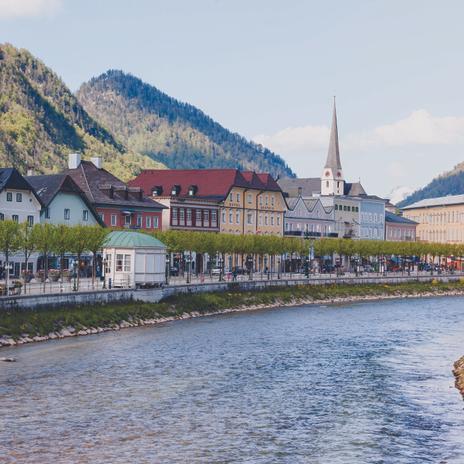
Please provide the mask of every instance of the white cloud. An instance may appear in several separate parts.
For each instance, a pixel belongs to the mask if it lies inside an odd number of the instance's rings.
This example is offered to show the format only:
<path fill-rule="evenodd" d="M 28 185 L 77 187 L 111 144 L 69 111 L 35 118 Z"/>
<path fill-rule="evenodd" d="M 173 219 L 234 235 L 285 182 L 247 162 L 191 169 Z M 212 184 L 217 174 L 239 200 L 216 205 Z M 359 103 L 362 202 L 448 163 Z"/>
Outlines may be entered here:
<path fill-rule="evenodd" d="M 347 144 L 350 149 L 355 147 L 362 148 L 369 148 L 373 145 L 381 145 L 389 147 L 398 147 L 410 145 L 451 145 L 464 143 L 464 117 L 447 116 L 445 117 L 434 117 L 427 110 L 421 109 L 414 111 L 407 117 L 396 122 L 376 127 L 370 132 L 363 134 L 352 134 L 347 137 Z"/>
<path fill-rule="evenodd" d="M 34 16 L 51 14 L 57 11 L 62 4 L 62 0 L 0 0 L 0 19 L 7 19 L 26 16 Z"/>

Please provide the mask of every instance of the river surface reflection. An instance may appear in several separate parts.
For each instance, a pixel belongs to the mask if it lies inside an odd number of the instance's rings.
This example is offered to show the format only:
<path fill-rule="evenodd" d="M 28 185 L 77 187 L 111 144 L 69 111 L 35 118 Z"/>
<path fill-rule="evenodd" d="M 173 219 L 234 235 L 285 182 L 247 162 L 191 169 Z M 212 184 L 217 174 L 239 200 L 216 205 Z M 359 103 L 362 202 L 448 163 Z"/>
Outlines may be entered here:
<path fill-rule="evenodd" d="M 212 463 L 464 463 L 464 419 L 463 402 L 453 386 L 452 363 L 464 353 L 464 299 L 457 297 L 376 302 L 327 307 L 311 306 L 226 315 L 174 322 L 162 326 L 127 330 L 0 350 L 1 355 L 17 357 L 17 363 L 0 363 L 0 463 Z"/>

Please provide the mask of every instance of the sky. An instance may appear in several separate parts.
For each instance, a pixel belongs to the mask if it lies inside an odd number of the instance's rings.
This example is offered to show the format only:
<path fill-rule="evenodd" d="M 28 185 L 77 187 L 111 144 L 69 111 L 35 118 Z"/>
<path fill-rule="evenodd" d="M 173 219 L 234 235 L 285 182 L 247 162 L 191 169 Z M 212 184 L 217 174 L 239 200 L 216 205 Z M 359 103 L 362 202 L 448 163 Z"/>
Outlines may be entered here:
<path fill-rule="evenodd" d="M 74 92 L 83 82 L 110 69 L 120 69 L 133 74 L 178 99 L 195 105 L 227 128 L 268 147 L 281 155 L 299 177 L 317 177 L 321 175 L 327 152 L 333 99 L 336 94 L 341 159 L 347 181 L 361 180 L 368 193 L 385 195 L 397 187 L 419 188 L 441 173 L 449 170 L 464 159 L 463 59 L 464 29 L 462 25 L 464 2 L 449 0 L 436 1 L 420 0 L 334 0 L 316 1 L 280 0 L 0 0 L 0 40 L 29 50 L 54 70 Z"/>

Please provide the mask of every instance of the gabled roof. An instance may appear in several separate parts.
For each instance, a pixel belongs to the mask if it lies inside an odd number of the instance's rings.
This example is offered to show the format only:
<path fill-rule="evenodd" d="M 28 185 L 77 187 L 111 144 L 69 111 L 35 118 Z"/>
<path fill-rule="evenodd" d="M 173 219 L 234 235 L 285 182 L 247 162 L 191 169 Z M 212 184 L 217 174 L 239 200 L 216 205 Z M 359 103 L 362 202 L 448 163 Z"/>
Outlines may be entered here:
<path fill-rule="evenodd" d="M 154 188 L 162 187 L 162 192 L 159 196 L 171 197 L 171 192 L 174 186 L 178 188 L 178 193 L 175 197 L 186 198 L 197 198 L 221 201 L 226 197 L 232 187 L 239 187 L 251 189 L 281 191 L 279 186 L 271 176 L 267 174 L 257 174 L 251 171 L 240 172 L 238 169 L 222 169 L 160 170 L 153 169 L 149 170 L 145 170 L 129 183 L 130 186 L 140 187 L 146 195 L 151 195 Z M 192 186 L 196 187 L 193 195 L 189 195 L 189 191 Z"/>
<path fill-rule="evenodd" d="M 344 187 L 344 194 L 348 196 L 362 196 L 367 195 L 367 194 L 360 182 L 350 183 L 345 182 Z"/>
<path fill-rule="evenodd" d="M 418 223 L 414 221 L 399 215 L 394 214 L 390 212 L 386 211 L 385 214 L 385 222 L 388 223 L 397 223 L 402 224 L 417 225 Z"/>
<path fill-rule="evenodd" d="M 280 178 L 277 182 L 283 192 L 287 193 L 289 197 L 298 197 L 300 193 L 304 197 L 310 197 L 320 193 L 321 187 L 321 178 Z"/>
<path fill-rule="evenodd" d="M 23 190 L 32 192 L 40 204 L 43 206 L 42 200 L 40 198 L 36 193 L 33 188 L 25 178 L 21 175 L 17 169 L 13 168 L 0 168 L 0 192 L 6 189 Z"/>
<path fill-rule="evenodd" d="M 81 161 L 78 168 L 65 170 L 63 174 L 69 175 L 84 193 L 89 201 L 94 205 L 137 207 L 155 209 L 165 209 L 166 207 L 142 194 L 138 189 L 131 189 L 122 181 L 104 169 L 98 168 L 90 161 Z M 112 198 L 110 192 L 112 192 Z"/>
<path fill-rule="evenodd" d="M 289 210 L 294 211 L 300 201 L 304 204 L 308 212 L 313 212 L 319 202 L 326 214 L 332 213 L 333 207 L 326 207 L 322 202 L 320 198 L 305 199 L 301 196 L 297 196 L 299 197 L 294 197 L 287 199 L 287 205 Z"/>
<path fill-rule="evenodd" d="M 83 201 L 94 217 L 101 225 L 103 224 L 100 217 L 91 204 L 84 193 L 73 180 L 72 177 L 66 174 L 56 174 L 53 175 L 28 176 L 27 180 L 33 188 L 45 207 L 48 207 L 57 194 L 61 192 L 64 193 L 68 193 L 78 195 Z"/>

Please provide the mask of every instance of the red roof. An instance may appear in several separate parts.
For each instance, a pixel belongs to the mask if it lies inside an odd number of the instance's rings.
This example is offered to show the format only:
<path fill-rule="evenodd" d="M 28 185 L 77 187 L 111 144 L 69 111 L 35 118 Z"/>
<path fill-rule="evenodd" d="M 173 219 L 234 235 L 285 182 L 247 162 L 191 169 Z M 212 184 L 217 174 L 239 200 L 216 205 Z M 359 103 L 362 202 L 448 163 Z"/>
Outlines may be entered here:
<path fill-rule="evenodd" d="M 190 187 L 196 187 L 196 191 L 193 196 L 199 198 L 205 198 L 221 200 L 225 198 L 232 187 L 251 188 L 261 190 L 270 190 L 281 191 L 279 186 L 269 174 L 257 174 L 251 171 L 241 172 L 236 169 L 194 169 L 190 170 L 145 170 L 129 183 L 130 186 L 141 187 L 146 195 L 151 195 L 154 189 L 161 187 L 162 189 L 160 196 L 171 196 L 172 187 L 178 186 L 180 189 L 177 196 L 182 197 L 190 197 L 189 192 Z"/>

